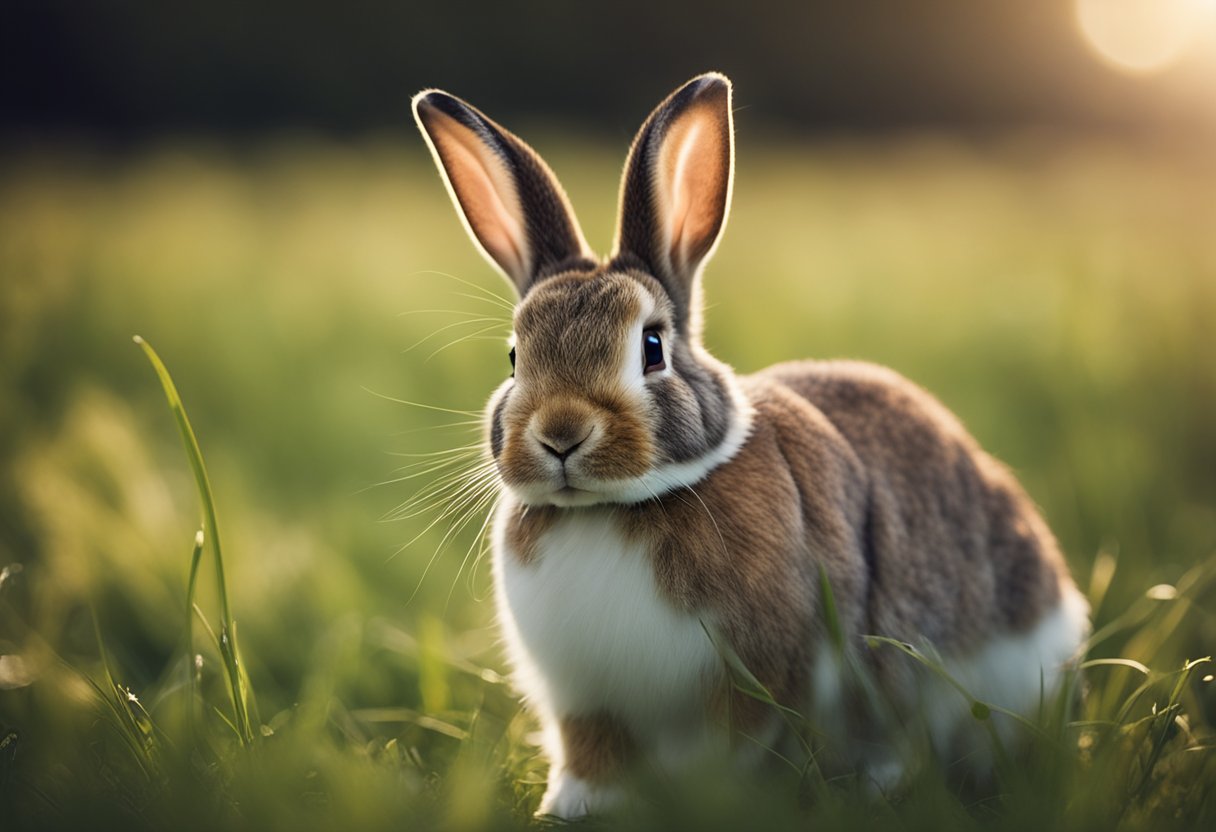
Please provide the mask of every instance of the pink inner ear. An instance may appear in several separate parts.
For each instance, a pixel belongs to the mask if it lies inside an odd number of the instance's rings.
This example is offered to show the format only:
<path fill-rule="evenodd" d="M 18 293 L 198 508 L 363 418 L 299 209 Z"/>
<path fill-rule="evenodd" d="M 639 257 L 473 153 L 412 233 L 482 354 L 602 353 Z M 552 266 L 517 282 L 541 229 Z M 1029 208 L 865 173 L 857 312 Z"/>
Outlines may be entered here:
<path fill-rule="evenodd" d="M 515 281 L 523 281 L 530 268 L 526 233 L 521 206 L 512 178 L 502 161 L 471 130 L 445 114 L 432 111 L 427 118 L 427 128 L 448 177 L 450 187 L 461 209 L 470 231 L 491 258 Z"/>
<path fill-rule="evenodd" d="M 712 247 L 724 218 L 730 159 L 726 133 L 722 128 L 719 115 L 710 107 L 699 106 L 691 109 L 670 127 L 663 141 L 655 171 L 658 205 L 662 221 L 663 243 L 674 271 L 681 272 L 695 265 Z"/>

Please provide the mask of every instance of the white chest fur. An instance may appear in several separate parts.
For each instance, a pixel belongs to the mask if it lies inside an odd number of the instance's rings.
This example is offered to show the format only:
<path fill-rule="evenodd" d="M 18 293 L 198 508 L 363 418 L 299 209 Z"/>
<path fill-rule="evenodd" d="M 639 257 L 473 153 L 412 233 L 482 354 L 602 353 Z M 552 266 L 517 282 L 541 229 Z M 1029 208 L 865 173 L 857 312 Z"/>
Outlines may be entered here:
<path fill-rule="evenodd" d="M 610 509 L 570 509 L 541 538 L 534 558 L 522 564 L 505 543 L 503 511 L 495 526 L 495 564 L 499 617 L 521 689 L 550 718 L 606 711 L 623 720 L 639 738 L 653 738 L 659 733 L 698 731 L 704 726 L 704 697 L 721 664 L 697 616 L 672 607 L 657 588 L 650 555 L 642 544 L 624 538 Z"/>

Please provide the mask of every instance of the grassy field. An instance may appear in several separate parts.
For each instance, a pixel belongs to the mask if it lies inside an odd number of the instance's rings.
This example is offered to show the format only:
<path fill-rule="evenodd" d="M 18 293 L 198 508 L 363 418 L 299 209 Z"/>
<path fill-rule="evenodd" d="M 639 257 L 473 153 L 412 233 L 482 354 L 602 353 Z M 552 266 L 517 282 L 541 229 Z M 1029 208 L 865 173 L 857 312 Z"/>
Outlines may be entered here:
<path fill-rule="evenodd" d="M 420 142 L 410 137 L 343 145 L 287 140 L 238 150 L 185 143 L 118 157 L 66 150 L 9 156 L 0 163 L 0 710 L 0 810 L 4 828 L 522 828 L 539 798 L 545 768 L 529 738 L 535 729 L 501 677 L 476 518 L 449 536 L 453 518 L 425 498 L 430 454 L 477 441 L 469 417 L 507 371 L 508 290 L 468 245 Z M 1049 520 L 1097 611 L 1093 659 L 1126 658 L 1146 667 L 1099 664 L 1087 670 L 1087 703 L 1063 723 L 1048 721 L 990 794 L 960 793 L 929 771 L 900 799 L 870 801 L 847 779 L 823 783 L 699 771 L 678 782 L 650 783 L 631 828 L 800 828 L 823 825 L 1105 829 L 1203 825 L 1216 818 L 1212 665 L 1181 669 L 1216 643 L 1216 350 L 1216 159 L 1208 152 L 1025 138 L 971 145 L 920 137 L 878 144 L 765 145 L 743 133 L 732 224 L 707 277 L 709 347 L 742 372 L 795 356 L 852 356 L 890 365 L 932 390 L 1020 477 Z M 209 467 L 253 736 L 234 716 L 228 666 L 206 630 L 223 625 L 211 551 L 201 556 L 192 649 L 187 647 L 187 582 L 201 513 L 191 471 L 157 377 L 132 337 L 154 344 L 175 378 Z M 593 245 L 608 247 L 622 147 L 537 141 L 569 189 Z"/>

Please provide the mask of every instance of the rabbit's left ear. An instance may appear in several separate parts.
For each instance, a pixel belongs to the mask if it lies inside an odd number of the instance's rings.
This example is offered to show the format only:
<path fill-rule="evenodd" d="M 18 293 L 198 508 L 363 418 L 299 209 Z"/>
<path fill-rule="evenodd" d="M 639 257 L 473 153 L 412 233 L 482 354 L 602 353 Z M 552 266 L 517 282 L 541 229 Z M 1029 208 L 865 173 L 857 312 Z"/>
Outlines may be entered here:
<path fill-rule="evenodd" d="M 509 278 L 521 297 L 540 278 L 593 258 L 564 192 L 550 168 L 527 144 L 463 101 L 439 90 L 426 90 L 415 96 L 412 103 L 415 117 L 469 233 L 485 256 Z"/>
<path fill-rule="evenodd" d="M 730 81 L 720 73 L 707 73 L 688 82 L 658 106 L 643 125 L 635 139 L 627 161 L 621 189 L 621 203 L 613 257 L 636 257 L 663 283 L 684 318 L 693 299 L 693 282 L 718 242 L 729 208 L 733 176 L 733 128 Z"/>

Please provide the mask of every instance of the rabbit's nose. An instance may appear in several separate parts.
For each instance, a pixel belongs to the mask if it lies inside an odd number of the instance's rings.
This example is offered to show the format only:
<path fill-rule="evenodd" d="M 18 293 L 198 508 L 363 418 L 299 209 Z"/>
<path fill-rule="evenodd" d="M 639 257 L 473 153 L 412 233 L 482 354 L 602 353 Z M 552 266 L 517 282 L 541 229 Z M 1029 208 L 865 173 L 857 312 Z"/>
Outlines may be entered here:
<path fill-rule="evenodd" d="M 561 461 L 565 460 L 581 446 L 587 437 L 567 442 L 558 442 L 551 437 L 538 438 L 539 443 L 547 452 Z"/>
<path fill-rule="evenodd" d="M 595 429 L 594 424 L 589 420 L 577 417 L 572 413 L 554 413 L 545 418 L 533 420 L 531 432 L 534 439 L 546 452 L 561 461 L 567 460 L 591 435 Z"/>

